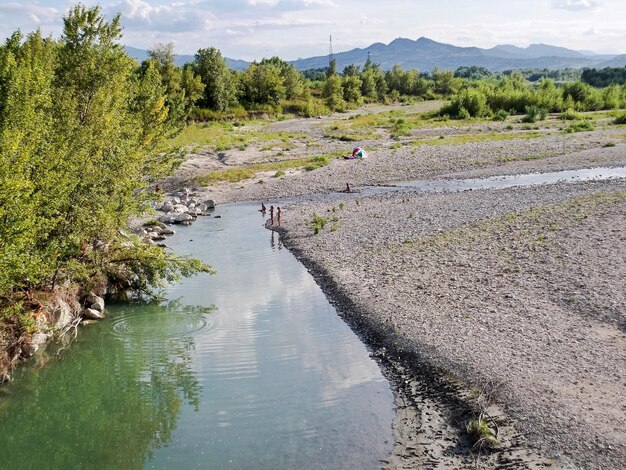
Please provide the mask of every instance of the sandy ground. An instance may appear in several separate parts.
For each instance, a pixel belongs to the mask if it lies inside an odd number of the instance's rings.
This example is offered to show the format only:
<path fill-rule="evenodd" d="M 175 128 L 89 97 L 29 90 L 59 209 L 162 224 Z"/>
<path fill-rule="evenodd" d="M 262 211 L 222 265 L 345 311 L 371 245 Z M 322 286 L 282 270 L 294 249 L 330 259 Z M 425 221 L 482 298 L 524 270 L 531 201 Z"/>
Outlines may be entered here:
<path fill-rule="evenodd" d="M 386 465 L 391 468 L 536 468 L 546 466 L 569 468 L 622 468 L 626 458 L 626 233 L 626 179 L 450 193 L 400 193 L 365 196 L 360 187 L 411 179 L 450 179 L 598 167 L 626 167 L 626 146 L 623 128 L 600 123 L 596 132 L 561 134 L 556 121 L 542 124 L 539 138 L 445 144 L 447 136 L 500 132 L 523 132 L 517 122 L 510 130 L 498 122 L 415 130 L 399 142 L 386 137 L 360 144 L 371 150 L 371 158 L 364 161 L 333 160 L 328 166 L 307 173 L 296 169 L 277 179 L 268 172 L 246 182 L 197 189 L 218 202 L 253 200 L 278 203 L 284 208 L 280 229 L 285 243 L 310 270 L 344 318 L 363 336 L 395 385 L 397 409 L 396 446 Z M 498 428 L 500 444 L 494 452 L 471 451 L 462 429 L 487 394 L 495 403 L 485 408 Z M 293 120 L 271 124 L 277 128 L 309 135 L 306 152 L 326 152 L 353 145 L 324 137 L 323 129 L 350 116 L 337 116 L 320 120 Z M 219 158 L 190 156 L 195 166 L 183 167 L 171 185 L 185 184 L 190 175 L 231 162 L 235 166 L 265 159 L 263 152 L 251 148 L 247 153 L 227 152 Z M 397 145 L 422 136 L 445 136 L 437 145 Z M 326 219 L 326 225 L 315 235 L 311 223 L 315 214 Z M 348 181 L 357 192 L 340 194 Z M 288 205 L 278 198 L 297 198 L 297 203 Z M 379 108 L 361 112 L 380 113 L 390 108 Z"/>

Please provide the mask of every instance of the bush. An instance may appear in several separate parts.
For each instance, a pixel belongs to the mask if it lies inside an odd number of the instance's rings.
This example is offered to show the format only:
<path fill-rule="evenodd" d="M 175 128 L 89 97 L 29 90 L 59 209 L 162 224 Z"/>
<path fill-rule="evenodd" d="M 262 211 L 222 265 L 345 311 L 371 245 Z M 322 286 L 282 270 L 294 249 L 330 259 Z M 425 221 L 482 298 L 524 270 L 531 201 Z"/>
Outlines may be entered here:
<path fill-rule="evenodd" d="M 318 214 L 314 214 L 313 218 L 310 224 L 313 229 L 315 235 L 319 234 L 319 233 L 324 227 L 327 223 L 329 219 L 319 216 Z"/>
<path fill-rule="evenodd" d="M 522 120 L 522 122 L 529 123 L 534 123 L 538 121 L 544 120 L 547 116 L 549 110 L 533 105 L 525 107 L 526 114 Z"/>
<path fill-rule="evenodd" d="M 504 121 L 509 117 L 509 113 L 506 111 L 502 109 L 501 109 L 497 111 L 493 118 L 494 121 Z"/>
<path fill-rule="evenodd" d="M 579 132 L 592 131 L 595 129 L 595 125 L 593 122 L 589 121 L 583 121 L 571 125 L 564 129 L 565 134 L 566 133 L 572 133 Z"/>
<path fill-rule="evenodd" d="M 623 113 L 623 114 L 619 116 L 614 120 L 614 124 L 620 125 L 622 124 L 626 124 L 626 113 Z"/>
<path fill-rule="evenodd" d="M 564 120 L 578 120 L 582 119 L 582 116 L 573 109 L 572 108 L 568 108 L 567 110 L 559 115 L 559 119 Z"/>

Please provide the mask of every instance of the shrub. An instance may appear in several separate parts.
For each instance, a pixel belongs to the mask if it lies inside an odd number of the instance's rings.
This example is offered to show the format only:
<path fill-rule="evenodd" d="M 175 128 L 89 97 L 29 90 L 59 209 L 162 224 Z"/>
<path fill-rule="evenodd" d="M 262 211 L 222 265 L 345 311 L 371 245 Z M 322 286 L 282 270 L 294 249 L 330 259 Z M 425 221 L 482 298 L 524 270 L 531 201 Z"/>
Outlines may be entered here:
<path fill-rule="evenodd" d="M 313 218 L 310 224 L 313 229 L 315 235 L 319 234 L 319 233 L 324 227 L 327 223 L 329 219 L 319 216 L 318 214 L 314 214 Z"/>
<path fill-rule="evenodd" d="M 566 133 L 571 133 L 580 132 L 591 131 L 595 129 L 595 126 L 593 122 L 589 121 L 583 121 L 571 125 L 564 129 L 565 134 Z"/>
<path fill-rule="evenodd" d="M 547 109 L 538 107 L 539 106 L 531 105 L 525 108 L 526 114 L 522 120 L 522 122 L 529 123 L 534 123 L 538 121 L 543 120 L 547 117 L 548 111 Z"/>
<path fill-rule="evenodd" d="M 493 118 L 494 121 L 504 121 L 509 117 L 509 113 L 503 109 L 501 109 L 497 111 Z"/>
<path fill-rule="evenodd" d="M 626 124 L 626 113 L 623 113 L 614 120 L 614 124 L 619 124 L 617 125 Z"/>
<path fill-rule="evenodd" d="M 583 117 L 572 108 L 568 108 L 567 110 L 559 115 L 559 119 L 564 120 L 579 120 Z"/>

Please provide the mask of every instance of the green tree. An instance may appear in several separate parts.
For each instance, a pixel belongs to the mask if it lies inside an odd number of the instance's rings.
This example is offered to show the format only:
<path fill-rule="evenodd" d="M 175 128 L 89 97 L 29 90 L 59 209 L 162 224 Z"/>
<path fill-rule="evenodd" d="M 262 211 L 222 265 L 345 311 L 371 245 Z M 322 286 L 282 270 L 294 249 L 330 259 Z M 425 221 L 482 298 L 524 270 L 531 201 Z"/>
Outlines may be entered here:
<path fill-rule="evenodd" d="M 281 72 L 280 66 L 271 61 L 265 61 L 261 63 L 252 63 L 242 75 L 242 98 L 246 103 L 256 105 L 263 104 L 278 105 L 281 99 L 285 98 L 286 94 L 285 80 Z"/>
<path fill-rule="evenodd" d="M 234 76 L 229 69 L 219 50 L 213 47 L 209 48 L 199 49 L 195 55 L 194 68 L 195 72 L 199 75 L 204 87 L 204 96 L 200 103 L 202 106 L 219 111 L 224 111 L 237 102 L 237 82 Z"/>
<path fill-rule="evenodd" d="M 328 77 L 325 83 L 322 91 L 322 95 L 326 105 L 330 109 L 334 111 L 337 110 L 343 110 L 345 107 L 345 103 L 343 97 L 343 91 L 341 79 L 338 75 L 335 74 Z"/>
<path fill-rule="evenodd" d="M 362 84 L 361 79 L 357 76 L 345 76 L 342 81 L 341 86 L 343 89 L 343 97 L 344 101 L 348 103 L 357 105 L 362 103 L 362 97 L 361 90 Z"/>

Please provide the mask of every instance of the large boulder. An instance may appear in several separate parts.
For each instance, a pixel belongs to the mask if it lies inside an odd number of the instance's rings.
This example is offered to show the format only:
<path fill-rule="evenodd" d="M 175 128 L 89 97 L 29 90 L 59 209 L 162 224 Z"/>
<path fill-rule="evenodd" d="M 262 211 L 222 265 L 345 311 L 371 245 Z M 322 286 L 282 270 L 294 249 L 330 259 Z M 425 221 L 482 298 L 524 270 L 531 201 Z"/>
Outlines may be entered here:
<path fill-rule="evenodd" d="M 179 223 L 188 222 L 193 220 L 192 216 L 186 213 L 180 213 L 174 216 L 174 221 L 175 223 Z"/>
<path fill-rule="evenodd" d="M 22 344 L 22 357 L 30 357 L 36 353 L 40 348 L 46 344 L 49 338 L 49 335 L 43 332 L 36 332 Z"/>
<path fill-rule="evenodd" d="M 211 199 L 207 199 L 204 204 L 206 205 L 208 209 L 214 209 L 215 207 L 215 201 Z"/>
<path fill-rule="evenodd" d="M 74 314 L 80 307 L 80 305 L 71 305 L 67 302 L 60 299 L 56 299 L 53 305 L 51 310 L 54 316 L 53 323 L 54 330 L 61 331 L 68 325 L 72 322 L 74 318 Z"/>
<path fill-rule="evenodd" d="M 104 319 L 104 315 L 103 312 L 90 308 L 86 308 L 81 311 L 81 317 L 88 320 L 99 320 Z"/>
<path fill-rule="evenodd" d="M 104 312 L 104 309 L 105 303 L 103 298 L 98 296 L 93 293 L 90 293 L 87 297 L 85 302 L 88 307 L 92 309 L 96 310 L 100 312 Z"/>
<path fill-rule="evenodd" d="M 159 217 L 159 221 L 164 223 L 166 224 L 170 224 L 175 223 L 174 217 L 174 213 L 169 213 Z"/>

